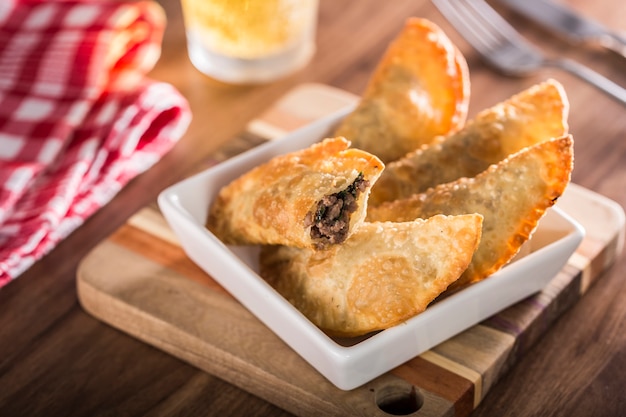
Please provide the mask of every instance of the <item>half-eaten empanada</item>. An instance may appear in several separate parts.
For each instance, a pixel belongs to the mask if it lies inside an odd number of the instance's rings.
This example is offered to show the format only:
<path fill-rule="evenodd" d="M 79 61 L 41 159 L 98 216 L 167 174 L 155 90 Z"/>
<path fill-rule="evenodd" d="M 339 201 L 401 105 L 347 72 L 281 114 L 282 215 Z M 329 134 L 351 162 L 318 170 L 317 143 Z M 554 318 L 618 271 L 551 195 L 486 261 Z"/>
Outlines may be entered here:
<path fill-rule="evenodd" d="M 343 242 L 363 220 L 366 214 L 367 195 L 384 168 L 383 163 L 375 156 L 357 149 L 348 149 L 350 143 L 342 137 L 328 139 L 299 151 L 276 157 L 243 175 L 222 189 L 210 209 L 207 227 L 226 244 L 279 244 L 317 249 Z"/>
<path fill-rule="evenodd" d="M 282 246 L 263 247 L 260 258 L 260 274 L 283 296 L 317 326 L 332 336 L 357 336 L 396 325 L 425 310 L 429 303 L 454 282 L 467 267 L 481 237 L 482 215 L 471 214 L 458 216 L 435 216 L 429 219 L 400 223 L 363 223 L 347 241 L 320 251 Z"/>
<path fill-rule="evenodd" d="M 469 75 L 466 60 L 441 29 L 428 20 L 410 17 L 399 35 L 392 41 L 371 77 L 358 107 L 343 120 L 335 134 L 349 139 L 354 147 L 373 153 L 386 163 L 397 159 L 425 144 L 431 142 L 436 136 L 446 134 L 463 126 L 467 115 L 469 96 Z"/>
<path fill-rule="evenodd" d="M 484 110 L 457 132 L 442 138 L 432 144 L 424 146 L 399 160 L 388 164 L 372 191 L 368 203 L 371 206 L 394 200 L 408 197 L 413 194 L 420 193 L 436 185 L 452 181 L 462 177 L 473 177 L 486 169 L 491 165 L 526 147 L 567 134 L 568 130 L 567 118 L 569 107 L 566 95 L 562 87 L 557 81 L 549 80 L 532 87 L 491 108 Z"/>
<path fill-rule="evenodd" d="M 484 217 L 483 233 L 480 244 L 469 267 L 450 289 L 454 289 L 481 280 L 495 272 L 512 259 L 536 228 L 538 221 L 563 192 L 569 182 L 573 165 L 573 141 L 570 135 L 528 147 L 472 178 L 464 178 L 434 187 L 421 194 L 416 194 L 408 198 L 386 203 L 368 210 L 368 221 L 408 221 L 418 218 L 427 218 L 438 214 L 455 215 L 466 213 L 481 213 Z"/>

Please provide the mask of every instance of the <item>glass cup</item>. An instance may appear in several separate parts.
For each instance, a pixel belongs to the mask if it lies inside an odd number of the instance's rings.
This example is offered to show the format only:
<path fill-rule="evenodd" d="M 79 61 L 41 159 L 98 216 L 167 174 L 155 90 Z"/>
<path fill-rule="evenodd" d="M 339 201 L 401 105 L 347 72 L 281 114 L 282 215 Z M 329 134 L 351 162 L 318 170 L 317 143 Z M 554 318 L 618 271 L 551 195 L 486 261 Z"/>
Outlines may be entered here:
<path fill-rule="evenodd" d="M 192 64 L 203 73 L 224 82 L 237 84 L 246 83 L 262 83 L 271 81 L 287 75 L 305 66 L 310 60 L 315 50 L 315 32 L 317 21 L 318 0 L 181 0 L 187 38 L 188 51 Z"/>

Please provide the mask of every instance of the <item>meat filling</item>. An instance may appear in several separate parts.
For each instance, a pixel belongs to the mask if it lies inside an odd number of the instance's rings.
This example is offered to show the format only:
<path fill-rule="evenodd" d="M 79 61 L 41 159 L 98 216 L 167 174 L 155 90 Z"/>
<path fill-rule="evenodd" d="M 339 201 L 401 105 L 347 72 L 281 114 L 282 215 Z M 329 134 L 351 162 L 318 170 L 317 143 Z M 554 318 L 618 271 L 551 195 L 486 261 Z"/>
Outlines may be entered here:
<path fill-rule="evenodd" d="M 347 237 L 349 229 L 350 219 L 351 214 L 357 210 L 357 200 L 360 193 L 366 190 L 370 182 L 364 179 L 361 172 L 352 184 L 347 187 L 346 189 L 334 194 L 326 196 L 318 202 L 315 212 L 309 212 L 305 220 L 305 227 L 311 226 L 311 238 L 315 241 L 318 248 L 322 248 L 330 244 L 335 244 L 343 242 Z"/>

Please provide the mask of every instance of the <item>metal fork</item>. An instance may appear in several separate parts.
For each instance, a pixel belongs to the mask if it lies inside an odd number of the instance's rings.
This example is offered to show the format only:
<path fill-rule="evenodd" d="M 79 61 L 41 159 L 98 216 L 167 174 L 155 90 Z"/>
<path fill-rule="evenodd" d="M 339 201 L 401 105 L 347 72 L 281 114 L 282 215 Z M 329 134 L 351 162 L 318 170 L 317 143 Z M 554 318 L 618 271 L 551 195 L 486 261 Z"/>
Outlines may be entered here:
<path fill-rule="evenodd" d="M 458 31 L 478 52 L 488 63 L 505 74 L 515 76 L 526 76 L 543 67 L 554 67 L 568 72 L 591 84 L 621 103 L 626 105 L 626 89 L 613 82 L 582 64 L 566 58 L 553 58 L 545 56 L 542 52 L 530 44 L 507 22 L 483 0 L 431 0 L 435 5 Z"/>

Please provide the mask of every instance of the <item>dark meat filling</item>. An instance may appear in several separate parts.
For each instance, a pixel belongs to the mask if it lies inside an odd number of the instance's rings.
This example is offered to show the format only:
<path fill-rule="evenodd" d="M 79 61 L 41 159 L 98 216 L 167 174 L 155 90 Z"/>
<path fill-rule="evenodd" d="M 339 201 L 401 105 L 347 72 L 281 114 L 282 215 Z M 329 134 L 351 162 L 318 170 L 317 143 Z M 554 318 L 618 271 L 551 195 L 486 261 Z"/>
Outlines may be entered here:
<path fill-rule="evenodd" d="M 357 210 L 357 200 L 360 193 L 366 190 L 369 185 L 369 181 L 365 180 L 361 172 L 352 184 L 344 190 L 334 194 L 326 196 L 318 202 L 315 212 L 308 213 L 305 222 L 305 226 L 311 226 L 311 236 L 319 249 L 330 244 L 342 243 L 346 238 L 348 234 L 351 214 Z"/>

